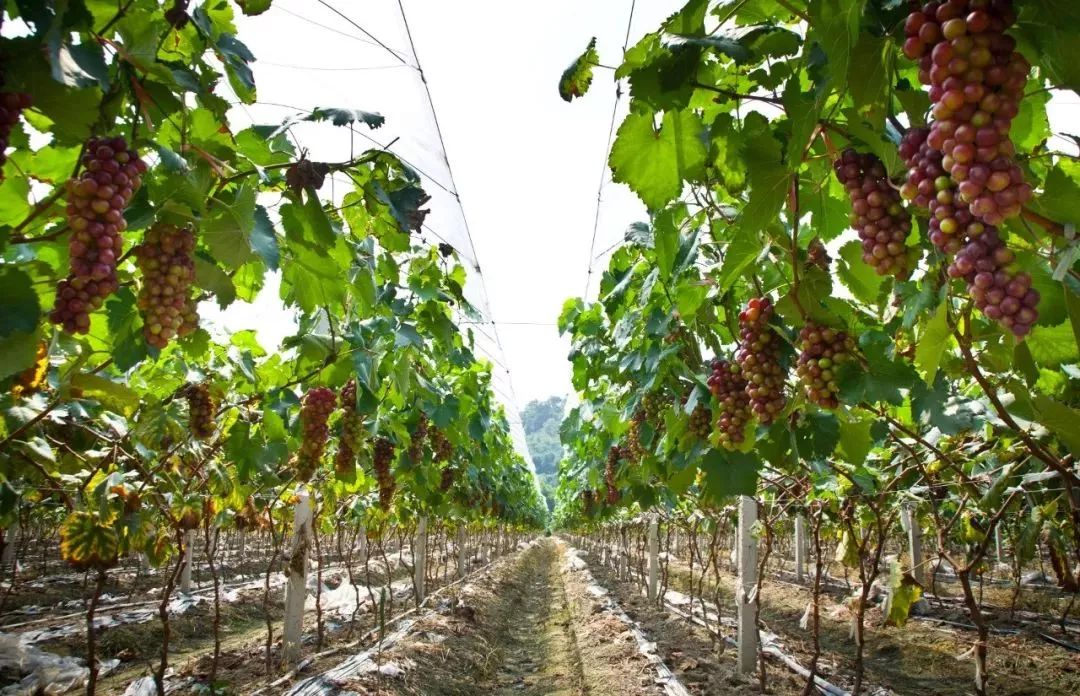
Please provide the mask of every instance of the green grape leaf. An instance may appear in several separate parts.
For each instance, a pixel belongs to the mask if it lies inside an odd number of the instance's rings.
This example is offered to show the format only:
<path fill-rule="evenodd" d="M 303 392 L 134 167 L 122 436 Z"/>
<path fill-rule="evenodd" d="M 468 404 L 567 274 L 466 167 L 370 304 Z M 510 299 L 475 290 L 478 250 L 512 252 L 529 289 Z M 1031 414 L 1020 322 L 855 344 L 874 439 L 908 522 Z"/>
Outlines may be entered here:
<path fill-rule="evenodd" d="M 947 322 L 948 302 L 941 302 L 933 315 L 924 321 L 917 340 L 915 359 L 915 364 L 926 384 L 932 384 L 936 375 L 943 355 L 950 342 L 951 332 Z"/>
<path fill-rule="evenodd" d="M 881 111 L 887 102 L 889 67 L 895 50 L 884 39 L 867 32 L 861 32 L 853 48 L 848 71 L 847 84 L 858 112 Z"/>
<path fill-rule="evenodd" d="M 1039 422 L 1060 438 L 1074 455 L 1080 455 L 1080 429 L 1076 427 L 1080 420 L 1080 410 L 1071 407 L 1043 395 L 1035 394 L 1032 400 Z"/>
<path fill-rule="evenodd" d="M 336 126 L 348 126 L 355 122 L 361 122 L 372 129 L 377 129 L 385 123 L 385 117 L 378 113 L 354 109 L 331 107 L 317 107 L 310 112 L 298 114 L 286 118 L 278 128 L 270 136 L 275 137 L 287 130 L 292 125 L 303 121 L 316 122 L 329 121 Z"/>
<path fill-rule="evenodd" d="M 17 333 L 28 334 L 34 331 L 41 317 L 40 303 L 31 278 L 23 271 L 10 265 L 0 265 L 0 295 L 3 299 L 4 310 L 0 315 L 0 338 L 5 338 Z"/>
<path fill-rule="evenodd" d="M 851 292 L 854 297 L 864 303 L 872 306 L 876 303 L 881 291 L 882 286 L 885 281 L 884 277 L 877 274 L 874 269 L 861 259 L 863 254 L 861 242 L 854 240 L 843 245 L 840 250 L 840 259 L 838 265 L 838 274 L 841 281 Z"/>
<path fill-rule="evenodd" d="M 747 203 L 741 213 L 740 220 L 745 232 L 759 232 L 777 218 L 784 204 L 791 175 L 783 161 L 780 142 L 774 137 L 764 117 L 751 115 L 745 121 L 747 135 L 744 154 L 751 189 Z"/>
<path fill-rule="evenodd" d="M 809 37 L 819 43 L 828 59 L 827 68 L 831 83 L 840 87 L 848 76 L 849 66 L 853 59 L 853 51 L 860 34 L 860 21 L 866 0 L 811 0 L 808 6 L 808 13 L 810 17 L 810 28 Z"/>
<path fill-rule="evenodd" d="M 236 0 L 242 11 L 246 15 L 253 16 L 261 14 L 270 8 L 273 0 Z"/>
<path fill-rule="evenodd" d="M 839 441 L 838 452 L 846 462 L 856 465 L 863 465 L 873 445 L 873 437 L 871 433 L 871 429 L 874 421 L 869 418 L 862 418 L 857 420 L 841 420 L 839 424 Z"/>
<path fill-rule="evenodd" d="M 754 495 L 756 490 L 760 465 L 755 456 L 738 452 L 727 453 L 711 448 L 700 460 L 699 468 L 704 474 L 704 484 L 703 495 L 709 500 L 718 502 L 727 498 L 740 495 Z"/>
<path fill-rule="evenodd" d="M 558 90 L 561 98 L 565 101 L 570 102 L 576 97 L 581 97 L 589 90 L 593 77 L 593 67 L 599 63 L 599 56 L 596 50 L 596 38 L 592 37 L 585 51 L 579 56 L 574 61 L 563 73 L 559 81 Z"/>
<path fill-rule="evenodd" d="M 706 145 L 702 139 L 703 127 L 700 118 L 691 111 L 665 112 L 659 131 L 654 127 L 654 116 L 650 113 L 630 113 L 620 126 L 609 158 L 614 180 L 628 185 L 650 209 L 657 210 L 678 197 L 683 189 L 683 182 L 701 174 L 707 154 Z"/>
<path fill-rule="evenodd" d="M 1063 223 L 1070 223 L 1080 227 L 1080 163 L 1062 160 L 1048 172 L 1043 185 L 1043 192 L 1032 201 L 1031 206 L 1039 212 L 1056 221 Z"/>
<path fill-rule="evenodd" d="M 126 385 L 108 379 L 100 375 L 80 372 L 73 375 L 70 382 L 71 388 L 81 390 L 85 398 L 97 400 L 105 407 L 124 416 L 130 416 L 138 407 L 140 403 L 140 398 L 138 394 Z"/>
<path fill-rule="evenodd" d="M 238 267 L 254 258 L 250 238 L 255 226 L 255 192 L 251 187 L 243 185 L 232 194 L 231 199 L 222 197 L 215 200 L 211 215 L 201 226 L 200 235 L 210 250 L 216 260 L 230 267 Z"/>

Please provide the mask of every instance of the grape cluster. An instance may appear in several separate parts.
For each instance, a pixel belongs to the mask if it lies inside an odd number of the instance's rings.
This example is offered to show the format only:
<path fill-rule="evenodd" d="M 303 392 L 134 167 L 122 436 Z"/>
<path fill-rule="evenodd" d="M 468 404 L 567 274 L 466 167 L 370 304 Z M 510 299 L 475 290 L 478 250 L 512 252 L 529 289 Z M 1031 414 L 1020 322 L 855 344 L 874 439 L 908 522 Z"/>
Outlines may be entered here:
<path fill-rule="evenodd" d="M 907 179 L 901 189 L 902 196 L 930 212 L 930 240 L 940 250 L 950 256 L 957 253 L 967 237 L 979 236 L 984 231 L 985 225 L 974 217 L 968 207 L 957 201 L 955 184 L 944 169 L 941 153 L 930 146 L 929 139 L 930 130 L 925 128 L 912 128 L 906 132 L 901 141 L 899 151 L 909 168 Z"/>
<path fill-rule="evenodd" d="M 102 139 L 94 138 L 87 142 L 81 162 L 85 170 L 82 176 L 67 181 L 67 221 L 72 232 L 69 242 L 70 274 L 58 284 L 54 306 L 49 318 L 69 333 L 87 333 L 90 326 L 89 314 L 103 305 L 105 299 L 118 288 L 116 269 L 118 260 L 122 253 L 122 232 L 127 228 L 123 213 L 140 184 L 147 167 L 122 137 Z"/>
<path fill-rule="evenodd" d="M 964 279 L 977 307 L 989 318 L 998 322 L 1018 337 L 1026 336 L 1038 315 L 1039 292 L 1031 288 L 1031 278 L 1029 274 L 1012 270 L 1010 266 L 1015 259 L 1014 254 L 1006 247 L 994 225 L 983 223 L 973 215 L 968 207 L 958 204 L 956 184 L 944 172 L 941 153 L 933 148 L 927 129 L 911 129 L 904 137 L 899 150 L 910 168 L 903 193 L 920 205 L 924 202 L 930 211 L 930 239 L 936 246 L 954 259 L 948 270 L 951 277 Z"/>
<path fill-rule="evenodd" d="M 830 409 L 838 408 L 839 404 L 838 398 L 839 386 L 836 381 L 836 372 L 837 366 L 848 360 L 853 343 L 851 339 L 845 332 L 811 323 L 803 327 L 799 336 L 799 351 L 797 373 L 802 383 L 808 399 L 818 405 Z"/>
<path fill-rule="evenodd" d="M 1018 215 L 1033 193 L 1014 158 L 1015 148 L 1009 136 L 1012 121 L 1017 115 L 1031 65 L 1016 49 L 1016 40 L 1004 32 L 1017 20 L 1010 0 L 934 0 L 911 12 L 906 21 L 905 55 L 920 62 L 919 80 L 929 87 L 935 121 L 928 139 L 933 148 L 943 153 L 943 167 L 958 185 L 958 199 L 969 207 L 971 213 L 988 225 L 1000 225 L 1005 219 Z"/>
<path fill-rule="evenodd" d="M 951 277 L 962 278 L 966 281 L 969 292 L 977 307 L 988 317 L 1008 329 L 1018 338 L 1025 337 L 1038 317 L 1039 292 L 1033 288 L 1031 276 L 1026 272 L 1014 272 L 1009 268 L 1015 259 L 1014 253 L 1006 247 L 995 227 L 988 227 L 983 234 L 969 241 L 958 253 L 947 270 Z"/>
<path fill-rule="evenodd" d="M 808 245 L 807 252 L 807 260 L 808 264 L 815 266 L 828 273 L 830 271 L 831 259 L 823 242 L 819 237 L 814 237 Z"/>
<path fill-rule="evenodd" d="M 149 228 L 142 243 L 133 250 L 143 281 L 136 302 L 144 321 L 143 334 L 149 344 L 160 349 L 165 347 L 172 338 L 189 334 L 198 327 L 198 316 L 194 300 L 191 295 L 191 287 L 195 279 L 195 267 L 192 255 L 195 247 L 195 238 L 191 230 L 164 223 L 158 223 Z"/>
<path fill-rule="evenodd" d="M 412 435 L 408 451 L 408 454 L 412 462 L 419 462 L 422 456 L 422 449 L 428 434 L 429 426 L 428 420 L 426 414 L 422 412 L 419 415 L 416 426 Z"/>
<path fill-rule="evenodd" d="M 719 432 L 719 442 L 725 449 L 732 450 L 736 449 L 744 442 L 746 425 L 750 418 L 750 399 L 747 393 L 747 383 L 738 364 L 730 361 L 717 359 L 711 365 L 712 371 L 708 379 L 708 386 L 719 404 L 719 415 L 715 425 Z"/>
<path fill-rule="evenodd" d="M 628 458 L 632 461 L 638 461 L 647 453 L 641 441 L 641 427 L 646 419 L 646 412 L 644 408 L 639 408 L 634 412 L 629 425 L 627 435 L 627 446 Z"/>
<path fill-rule="evenodd" d="M 834 163 L 834 169 L 839 181 L 845 186 L 852 205 L 850 223 L 860 236 L 864 261 L 873 267 L 878 275 L 891 275 L 904 280 L 910 273 L 909 260 L 905 242 L 912 228 L 910 216 L 902 204 L 899 193 L 891 186 L 884 166 L 876 156 L 847 148 Z"/>
<path fill-rule="evenodd" d="M 206 440 L 213 436 L 215 431 L 214 422 L 216 405 L 208 384 L 204 383 L 192 383 L 186 386 L 184 393 L 189 409 L 189 426 L 192 433 L 197 439 Z"/>
<path fill-rule="evenodd" d="M 391 471 L 391 467 L 396 451 L 395 444 L 386 438 L 380 438 L 375 441 L 373 455 L 373 465 L 378 485 L 380 507 L 387 511 L 392 503 L 396 485 Z"/>
<path fill-rule="evenodd" d="M 702 402 L 698 402 L 689 417 L 689 429 L 692 434 L 699 439 L 706 440 L 711 435 L 713 418 L 712 412 L 708 405 Z"/>
<path fill-rule="evenodd" d="M 448 491 L 453 485 L 456 475 L 455 467 L 448 462 L 441 471 L 440 490 L 444 492 Z"/>
<path fill-rule="evenodd" d="M 0 168 L 6 161 L 6 152 L 9 142 L 9 136 L 11 131 L 17 124 L 21 116 L 21 112 L 32 105 L 32 99 L 29 94 L 13 92 L 0 92 Z"/>
<path fill-rule="evenodd" d="M 453 445 L 441 430 L 436 427 L 431 427 L 428 434 L 433 454 L 433 460 L 436 462 L 444 462 L 449 460 L 453 452 Z"/>
<path fill-rule="evenodd" d="M 286 183 L 294 192 L 299 193 L 308 188 L 320 189 L 323 185 L 326 177 L 329 172 L 329 165 L 325 163 L 315 162 L 305 159 L 301 159 L 287 168 L 285 176 Z"/>
<path fill-rule="evenodd" d="M 605 466 L 604 475 L 606 490 L 606 501 L 609 505 L 613 505 L 617 504 L 620 498 L 620 493 L 616 483 L 616 474 L 619 460 L 622 454 L 622 449 L 618 446 L 612 446 L 609 450 Z"/>
<path fill-rule="evenodd" d="M 357 389 L 355 379 L 350 379 L 341 390 L 340 397 L 342 431 L 335 457 L 335 470 L 339 476 L 347 476 L 355 471 L 355 466 L 358 452 L 361 446 L 362 434 L 362 419 L 356 410 Z"/>
<path fill-rule="evenodd" d="M 740 343 L 735 358 L 747 383 L 746 390 L 752 410 L 762 424 L 769 425 L 783 409 L 787 402 L 784 392 L 785 371 L 780 362 L 780 337 L 768 323 L 775 309 L 768 297 L 751 299 L 739 316 L 740 332 Z"/>
<path fill-rule="evenodd" d="M 597 496 L 596 492 L 590 489 L 582 490 L 582 501 L 585 513 L 587 516 L 591 516 L 593 512 L 595 503 L 598 496 Z"/>
<path fill-rule="evenodd" d="M 303 399 L 300 412 L 301 432 L 301 444 L 296 456 L 295 466 L 299 481 L 309 481 L 316 471 L 320 460 L 325 450 L 329 432 L 327 421 L 337 402 L 337 396 L 331 389 L 324 387 L 315 387 L 308 390 Z"/>

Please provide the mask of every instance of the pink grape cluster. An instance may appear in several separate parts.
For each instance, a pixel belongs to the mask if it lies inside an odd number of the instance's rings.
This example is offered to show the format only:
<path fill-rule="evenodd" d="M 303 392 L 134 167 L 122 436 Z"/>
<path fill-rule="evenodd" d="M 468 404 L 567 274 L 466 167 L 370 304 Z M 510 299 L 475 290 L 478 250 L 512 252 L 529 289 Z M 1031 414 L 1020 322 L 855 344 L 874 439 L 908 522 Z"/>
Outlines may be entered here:
<path fill-rule="evenodd" d="M 905 134 L 899 150 L 910 168 L 907 181 L 902 189 L 904 196 L 930 211 L 930 238 L 935 245 L 950 257 L 955 256 L 948 270 L 951 277 L 964 279 L 977 307 L 989 318 L 998 322 L 1018 337 L 1025 336 L 1038 316 L 1039 293 L 1031 287 L 1031 275 L 1009 268 L 1016 257 L 1004 244 L 995 226 L 982 223 L 972 215 L 968 207 L 956 205 L 956 185 L 944 172 L 941 162 L 942 155 L 930 146 L 928 129 L 911 129 Z"/>
<path fill-rule="evenodd" d="M 751 299 L 739 316 L 740 340 L 736 360 L 747 383 L 746 390 L 752 410 L 763 425 L 769 425 L 784 408 L 787 402 L 784 383 L 786 374 L 780 363 L 780 338 L 768 323 L 775 309 L 768 297 Z"/>
<path fill-rule="evenodd" d="M 81 163 L 85 170 L 82 176 L 67 181 L 67 221 L 72 232 L 69 242 L 70 271 L 68 277 L 59 283 L 50 319 L 69 333 L 87 333 L 90 326 L 89 313 L 101 307 L 105 299 L 118 288 L 116 269 L 122 250 L 122 232 L 127 228 L 123 214 L 147 169 L 146 165 L 128 145 L 122 137 L 104 139 L 92 138 L 87 142 Z"/>
<path fill-rule="evenodd" d="M 732 450 L 736 449 L 745 441 L 745 428 L 750 418 L 750 399 L 747 393 L 747 383 L 738 364 L 727 360 L 714 360 L 711 366 L 712 371 L 707 381 L 710 390 L 719 403 L 719 415 L 716 422 L 716 427 L 719 431 L 718 441 L 725 449 Z"/>
<path fill-rule="evenodd" d="M 1008 268 L 1015 261 L 1015 254 L 1007 248 L 994 227 L 988 227 L 984 233 L 970 240 L 959 252 L 947 270 L 951 277 L 965 279 L 970 294 L 976 305 L 987 317 L 998 322 L 1019 338 L 1025 337 L 1038 317 L 1039 292 L 1033 288 L 1031 276 L 1026 272 L 1014 272 Z"/>
<path fill-rule="evenodd" d="M 191 334 L 198 326 L 198 316 L 194 300 L 191 295 L 191 287 L 195 280 L 195 267 L 193 257 L 195 238 L 191 230 L 164 223 L 158 223 L 149 228 L 142 243 L 133 250 L 143 281 L 136 302 L 144 321 L 143 334 L 149 344 L 160 349 L 165 347 L 172 338 Z"/>
<path fill-rule="evenodd" d="M 836 367 L 851 358 L 850 352 L 853 342 L 845 332 L 811 323 L 803 327 L 799 336 L 799 344 L 800 353 L 796 370 L 809 400 L 824 408 L 835 409 L 839 407 L 839 386 L 836 380 Z"/>
<path fill-rule="evenodd" d="M 29 94 L 13 92 L 0 92 L 0 168 L 6 161 L 6 151 L 9 144 L 9 135 L 20 119 L 22 111 L 32 106 L 32 99 Z"/>
<path fill-rule="evenodd" d="M 920 80 L 929 87 L 935 122 L 929 136 L 930 146 L 943 154 L 943 167 L 958 185 L 957 196 L 984 223 L 995 226 L 1018 214 L 1033 194 L 1014 158 L 1015 148 L 1009 136 L 1012 121 L 1017 115 L 1031 65 L 1016 49 L 1016 40 L 1004 32 L 1016 21 L 1011 0 L 934 0 L 911 12 L 906 21 L 905 55 L 920 62 Z"/>
<path fill-rule="evenodd" d="M 904 280 L 910 272 L 905 242 L 911 230 L 910 216 L 902 204 L 899 193 L 891 186 L 884 166 L 878 158 L 868 153 L 859 153 L 849 148 L 833 163 L 838 180 L 845 186 L 852 206 L 849 220 L 860 236 L 864 261 L 873 267 L 878 275 L 891 275 Z"/>
<path fill-rule="evenodd" d="M 303 399 L 300 412 L 301 430 L 301 445 L 296 457 L 295 466 L 299 480 L 307 481 L 314 475 L 326 446 L 329 433 L 327 421 L 337 402 L 337 397 L 333 390 L 323 387 L 316 387 L 308 390 Z"/>
<path fill-rule="evenodd" d="M 350 379 L 342 389 L 340 395 L 341 417 L 342 431 L 335 457 L 335 469 L 339 476 L 346 476 L 354 471 L 358 452 L 361 446 L 362 434 L 362 417 L 356 412 L 357 394 L 357 387 L 355 379 Z"/>

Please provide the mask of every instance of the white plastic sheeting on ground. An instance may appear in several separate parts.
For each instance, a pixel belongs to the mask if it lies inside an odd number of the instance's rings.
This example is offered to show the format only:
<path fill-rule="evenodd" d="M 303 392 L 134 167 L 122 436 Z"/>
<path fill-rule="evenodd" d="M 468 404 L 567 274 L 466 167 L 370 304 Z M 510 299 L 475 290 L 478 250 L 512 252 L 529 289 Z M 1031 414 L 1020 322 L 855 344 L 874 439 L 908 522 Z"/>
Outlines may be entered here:
<path fill-rule="evenodd" d="M 83 686 L 89 675 L 89 670 L 82 660 L 70 657 L 62 657 L 21 642 L 18 636 L 0 634 L 0 672 L 21 675 L 20 681 L 0 689 L 0 696 L 36 696 L 43 694 L 50 696 L 64 693 Z M 120 661 L 115 659 L 99 661 L 99 676 L 106 674 L 116 668 Z"/>
<path fill-rule="evenodd" d="M 649 640 L 640 624 L 634 621 L 624 612 L 616 600 L 612 598 L 607 590 L 598 584 L 588 569 L 586 562 L 579 557 L 577 549 L 567 546 L 567 560 L 566 567 L 568 571 L 582 573 L 588 593 L 599 600 L 605 612 L 611 614 L 623 623 L 634 637 L 639 651 L 657 670 L 657 682 L 668 696 L 689 696 L 689 693 L 657 652 L 657 644 Z"/>

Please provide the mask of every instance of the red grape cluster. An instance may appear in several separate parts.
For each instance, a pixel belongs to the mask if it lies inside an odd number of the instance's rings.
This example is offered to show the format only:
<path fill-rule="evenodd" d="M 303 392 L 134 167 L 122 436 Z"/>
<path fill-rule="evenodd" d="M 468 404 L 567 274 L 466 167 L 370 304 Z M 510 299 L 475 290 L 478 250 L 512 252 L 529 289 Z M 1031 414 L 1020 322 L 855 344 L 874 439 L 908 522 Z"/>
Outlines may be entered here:
<path fill-rule="evenodd" d="M 718 360 L 712 363 L 712 371 L 707 383 L 710 389 L 720 406 L 716 427 L 719 431 L 719 442 L 725 449 L 732 450 L 736 449 L 745 441 L 745 428 L 750 418 L 750 398 L 747 392 L 747 383 L 738 364 L 727 360 Z"/>
<path fill-rule="evenodd" d="M 136 302 L 144 321 L 143 334 L 149 344 L 160 349 L 165 347 L 173 337 L 186 335 L 198 328 L 198 315 L 190 288 L 195 280 L 195 268 L 192 256 L 196 239 L 191 230 L 164 223 L 159 223 L 149 228 L 142 243 L 133 250 L 139 268 L 143 276 L 143 283 Z"/>
<path fill-rule="evenodd" d="M 408 451 L 408 455 L 413 462 L 419 462 L 422 457 L 422 448 L 427 438 L 428 430 L 428 420 L 426 414 L 422 412 L 419 415 L 416 426 L 412 435 Z"/>
<path fill-rule="evenodd" d="M 948 270 L 950 276 L 964 279 L 977 307 L 989 318 L 998 322 L 1018 337 L 1026 336 L 1038 315 L 1039 292 L 1031 288 L 1031 276 L 1025 272 L 1017 272 L 1009 268 L 1016 258 L 1001 239 L 996 227 L 979 221 L 966 206 L 957 205 L 955 184 L 944 172 L 941 153 L 932 148 L 926 129 L 911 129 L 904 137 L 899 150 L 911 169 L 903 193 L 920 205 L 925 202 L 930 211 L 930 238 L 935 245 L 954 259 Z"/>
<path fill-rule="evenodd" d="M 433 460 L 436 462 L 444 462 L 449 460 L 453 452 L 453 445 L 441 430 L 435 426 L 429 429 L 429 438 L 433 454 Z"/>
<path fill-rule="evenodd" d="M 85 170 L 80 178 L 73 178 L 67 182 L 68 201 L 67 208 L 68 225 L 72 231 L 69 243 L 70 272 L 67 278 L 59 283 L 50 319 L 69 333 L 87 333 L 90 326 L 89 313 L 103 305 L 105 299 L 118 288 L 116 269 L 118 260 L 122 253 L 122 232 L 127 228 L 123 213 L 140 184 L 147 167 L 122 137 L 104 139 L 92 138 L 87 142 L 81 162 Z"/>
<path fill-rule="evenodd" d="M 863 260 L 874 268 L 878 275 L 892 275 L 899 279 L 905 279 L 911 271 L 905 242 L 911 230 L 910 216 L 902 204 L 899 193 L 891 186 L 884 166 L 876 156 L 847 148 L 834 163 L 834 170 L 839 180 L 845 187 L 852 205 L 850 223 L 857 231 L 862 242 Z"/>
<path fill-rule="evenodd" d="M 208 384 L 204 383 L 193 383 L 188 385 L 184 392 L 189 408 L 189 426 L 192 433 L 197 439 L 206 440 L 213 436 L 215 430 L 214 423 L 216 406 Z"/>
<path fill-rule="evenodd" d="M 321 188 L 329 171 L 329 164 L 309 161 L 305 158 L 298 161 L 287 168 L 285 178 L 287 186 L 298 194 L 310 187 L 317 190 Z"/>
<path fill-rule="evenodd" d="M 838 394 L 839 386 L 835 379 L 837 366 L 848 360 L 853 343 L 849 336 L 844 332 L 811 323 L 803 327 L 799 336 L 799 354 L 797 372 L 809 400 L 825 408 L 834 409 L 839 406 Z"/>
<path fill-rule="evenodd" d="M 453 485 L 456 475 L 455 467 L 448 462 L 441 471 L 440 490 L 444 492 L 448 491 Z"/>
<path fill-rule="evenodd" d="M 395 445 L 389 440 L 385 438 L 380 438 L 375 441 L 373 455 L 373 465 L 378 485 L 380 507 L 385 510 L 389 508 L 393 500 L 396 485 L 391 471 L 391 467 L 396 451 Z"/>
<path fill-rule="evenodd" d="M 620 498 L 620 493 L 616 483 L 616 474 L 619 460 L 622 453 L 621 447 L 614 446 L 609 449 L 609 451 L 605 467 L 604 475 L 606 490 L 606 501 L 609 505 L 613 505 L 617 504 Z"/>
<path fill-rule="evenodd" d="M 593 514 L 595 502 L 598 496 L 596 492 L 590 489 L 582 490 L 582 499 L 585 515 L 590 516 Z"/>
<path fill-rule="evenodd" d="M 1008 218 L 1019 214 L 1023 205 L 1031 198 L 1032 190 L 1014 159 L 1015 148 L 1009 137 L 1012 120 L 1016 117 L 1031 65 L 1016 49 L 1016 40 L 1004 33 L 1016 20 L 1011 0 L 934 0 L 911 12 L 906 21 L 905 55 L 920 63 L 920 80 L 929 87 L 935 121 L 929 139 L 931 147 L 943 153 L 943 167 L 957 184 L 959 201 L 969 206 L 971 213 L 988 225 L 998 225 Z"/>
<path fill-rule="evenodd" d="M 751 407 L 760 422 L 765 425 L 769 425 L 788 403 L 784 391 L 785 371 L 780 363 L 780 337 L 768 323 L 775 309 L 768 297 L 751 299 L 739 316 L 740 328 L 740 343 L 735 358 L 747 383 L 746 392 L 749 397 Z"/>
<path fill-rule="evenodd" d="M 912 128 L 906 132 L 901 141 L 899 151 L 909 168 L 907 179 L 901 190 L 902 196 L 930 212 L 930 240 L 940 250 L 950 256 L 958 253 L 966 238 L 981 235 L 986 226 L 973 216 L 969 208 L 956 200 L 956 186 L 943 167 L 941 153 L 930 146 L 928 139 L 931 130 L 924 128 Z"/>
<path fill-rule="evenodd" d="M 21 116 L 21 112 L 32 105 L 32 100 L 30 94 L 11 92 L 0 92 L 0 168 L 6 161 L 6 153 L 10 132 L 17 124 Z"/>
<path fill-rule="evenodd" d="M 643 445 L 641 441 L 641 427 L 646 419 L 646 411 L 642 406 L 634 412 L 629 425 L 627 435 L 627 447 L 628 459 L 635 461 L 639 461 L 646 453 Z"/>
<path fill-rule="evenodd" d="M 301 481 L 307 481 L 314 475 L 325 449 L 329 433 L 327 421 L 337 402 L 337 396 L 331 389 L 324 387 L 315 387 L 308 390 L 303 399 L 300 413 L 301 431 L 301 443 L 295 465 L 298 477 Z"/>
<path fill-rule="evenodd" d="M 1015 254 L 1006 247 L 995 227 L 988 227 L 983 234 L 971 240 L 959 251 L 948 270 L 950 277 L 963 278 L 976 305 L 988 318 L 996 321 L 1020 338 L 1027 336 L 1038 317 L 1037 307 L 1040 299 L 1040 293 L 1033 288 L 1031 276 L 1026 272 L 1014 272 L 1008 268 L 1015 260 Z"/>
<path fill-rule="evenodd" d="M 354 472 L 358 452 L 361 446 L 362 432 L 362 419 L 356 410 L 357 389 L 355 379 L 350 379 L 342 389 L 340 394 L 341 418 L 342 431 L 335 457 L 335 471 L 342 476 L 346 476 Z"/>

